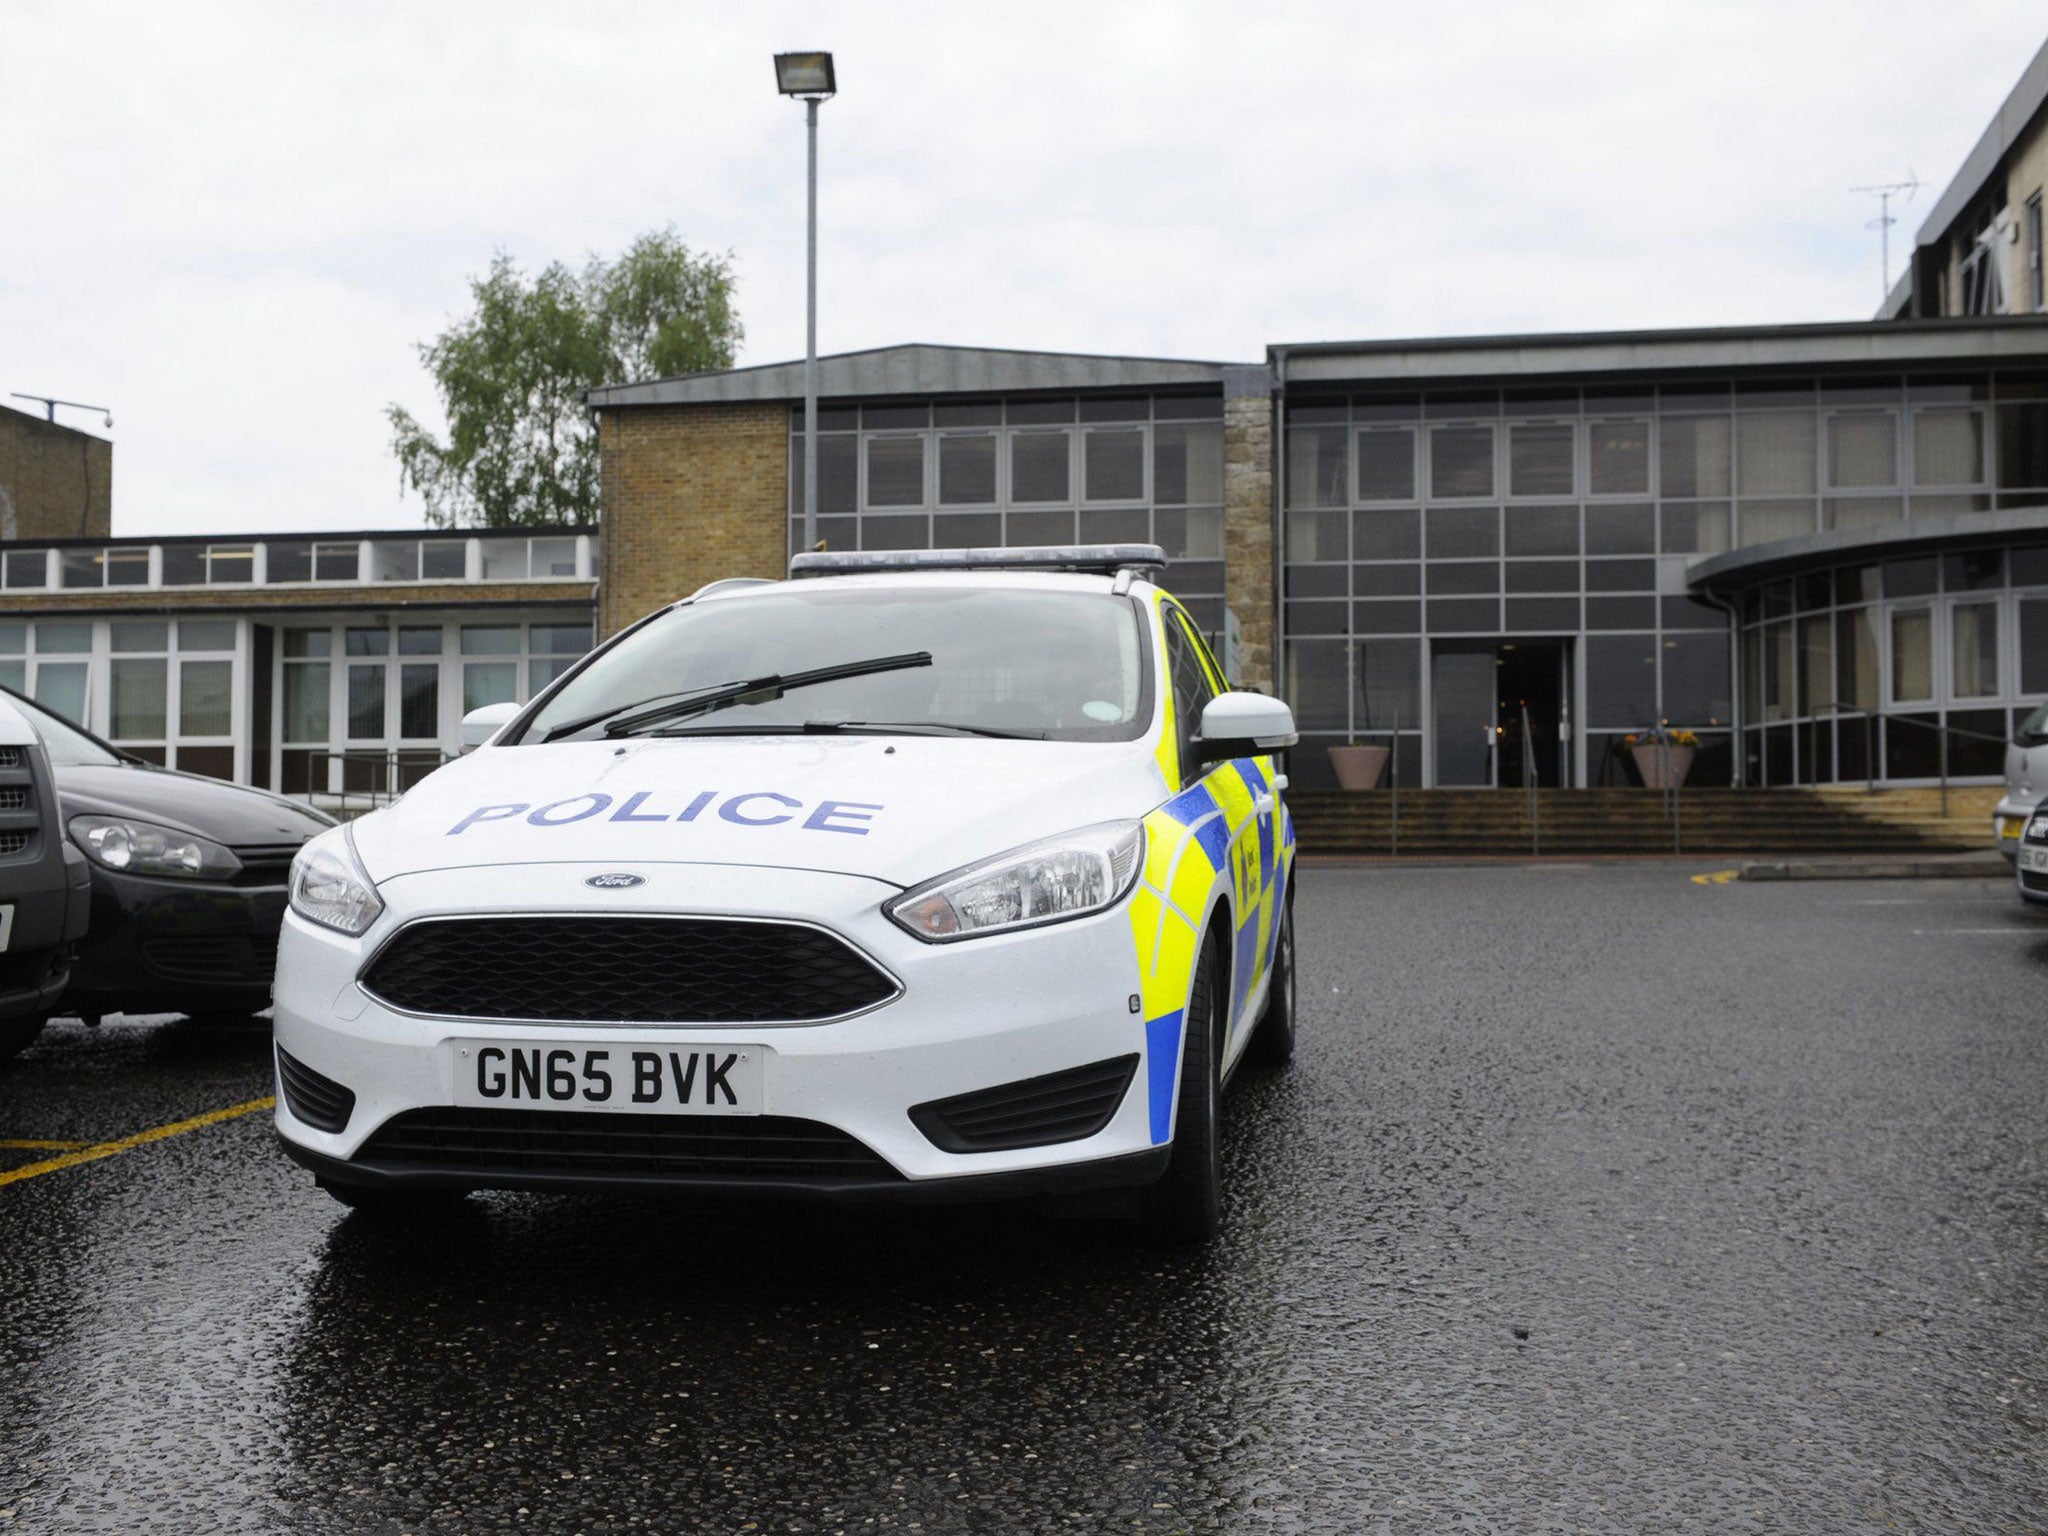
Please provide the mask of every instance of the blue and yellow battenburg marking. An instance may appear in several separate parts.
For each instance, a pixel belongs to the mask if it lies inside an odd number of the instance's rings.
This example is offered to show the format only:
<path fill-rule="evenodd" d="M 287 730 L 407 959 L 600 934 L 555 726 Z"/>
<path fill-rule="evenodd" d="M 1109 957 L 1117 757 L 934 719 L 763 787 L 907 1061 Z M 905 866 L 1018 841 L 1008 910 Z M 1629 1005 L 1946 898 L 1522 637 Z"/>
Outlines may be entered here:
<path fill-rule="evenodd" d="M 1246 1023 L 1244 1003 L 1273 960 L 1293 843 L 1292 822 L 1272 788 L 1273 760 L 1245 758 L 1223 763 L 1146 817 L 1145 866 L 1129 904 L 1140 979 L 1145 1028 L 1151 1140 L 1157 1145 L 1169 1139 L 1185 1017 L 1209 895 L 1220 876 L 1229 879 L 1236 918 L 1227 1039 L 1233 1043 Z M 1270 796 L 1269 810 L 1259 811 L 1260 796 Z"/>

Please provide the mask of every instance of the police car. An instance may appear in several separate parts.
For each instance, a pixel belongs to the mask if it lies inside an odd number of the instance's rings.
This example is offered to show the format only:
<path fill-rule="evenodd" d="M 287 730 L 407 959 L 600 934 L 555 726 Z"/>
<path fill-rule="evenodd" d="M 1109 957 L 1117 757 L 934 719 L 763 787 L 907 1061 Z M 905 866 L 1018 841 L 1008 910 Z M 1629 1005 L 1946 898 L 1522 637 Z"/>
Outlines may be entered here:
<path fill-rule="evenodd" d="M 295 862 L 275 984 L 276 1124 L 285 1149 L 346 1205 L 408 1211 L 478 1188 L 561 1190 L 650 1185 L 952 1199 L 1131 1186 L 1149 1227 L 1166 1239 L 1200 1240 L 1219 1222 L 1221 1088 L 1244 1060 L 1287 1060 L 1294 1040 L 1293 836 L 1278 754 L 1297 738 L 1284 702 L 1230 688 L 1186 610 L 1155 582 L 1164 554 L 1142 546 L 795 556 L 788 581 L 719 582 L 621 632 L 530 704 L 477 713 L 495 734 L 392 805 L 311 840 Z"/>

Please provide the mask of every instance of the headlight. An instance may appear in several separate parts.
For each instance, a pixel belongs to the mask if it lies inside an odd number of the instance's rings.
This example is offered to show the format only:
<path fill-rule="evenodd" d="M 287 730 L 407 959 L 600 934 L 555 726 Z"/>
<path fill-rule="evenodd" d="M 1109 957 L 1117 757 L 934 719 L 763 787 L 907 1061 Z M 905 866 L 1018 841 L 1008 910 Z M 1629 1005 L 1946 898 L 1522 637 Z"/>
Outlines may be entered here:
<path fill-rule="evenodd" d="M 196 835 L 135 819 L 81 814 L 68 822 L 71 837 L 93 861 L 109 869 L 136 874 L 190 878 L 227 879 L 242 871 L 241 861 L 225 846 Z"/>
<path fill-rule="evenodd" d="M 313 922 L 354 937 L 363 934 L 385 910 L 372 882 L 356 856 L 352 838 L 346 827 L 322 834 L 303 846 L 294 859 L 289 877 L 289 901 L 293 911 Z"/>
<path fill-rule="evenodd" d="M 912 935 L 927 942 L 946 942 L 1060 921 L 1102 910 L 1118 902 L 1130 889 L 1142 864 L 1144 837 L 1141 822 L 1117 820 L 1036 842 L 928 881 L 885 905 L 887 915 Z"/>

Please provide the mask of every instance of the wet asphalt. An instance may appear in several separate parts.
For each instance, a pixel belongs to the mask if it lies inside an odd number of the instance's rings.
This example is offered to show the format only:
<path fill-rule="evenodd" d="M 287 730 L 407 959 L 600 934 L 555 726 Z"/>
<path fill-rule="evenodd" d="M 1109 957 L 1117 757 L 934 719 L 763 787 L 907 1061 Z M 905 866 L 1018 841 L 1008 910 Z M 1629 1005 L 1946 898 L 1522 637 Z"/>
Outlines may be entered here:
<path fill-rule="evenodd" d="M 313 1532 L 621 1531 L 2040 1532 L 2048 1516 L 2048 928 L 1991 881 L 1695 885 L 1692 864 L 1307 870 L 1300 886 L 1303 1048 L 1292 1071 L 1241 1078 L 1228 1098 L 1228 1231 L 1205 1252 L 1147 1249 L 1113 1220 L 1019 1208 L 886 1213 L 605 1198 L 481 1197 L 458 1220 L 404 1234 L 344 1214 L 276 1151 L 258 1114 L 0 1187 L 0 1532 Z M 0 1138 L 103 1142 L 268 1093 L 267 1042 L 181 1023 L 112 1023 L 95 1032 L 60 1024 L 0 1079 Z M 62 1154 L 10 1147 L 0 1172 Z"/>

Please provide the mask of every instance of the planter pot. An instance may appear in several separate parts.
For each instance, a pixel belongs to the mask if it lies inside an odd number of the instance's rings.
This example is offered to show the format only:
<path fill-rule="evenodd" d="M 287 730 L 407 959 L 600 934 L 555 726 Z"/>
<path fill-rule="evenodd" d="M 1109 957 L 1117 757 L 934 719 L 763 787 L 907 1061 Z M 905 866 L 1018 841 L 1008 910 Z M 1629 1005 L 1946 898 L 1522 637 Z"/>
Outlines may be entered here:
<path fill-rule="evenodd" d="M 1630 749 L 1645 787 L 1659 790 L 1681 787 L 1686 780 L 1698 749 L 1692 746 L 1637 745 Z"/>
<path fill-rule="evenodd" d="M 1340 787 L 1348 792 L 1376 789 L 1390 754 L 1389 749 L 1381 746 L 1333 745 L 1326 749 Z"/>

